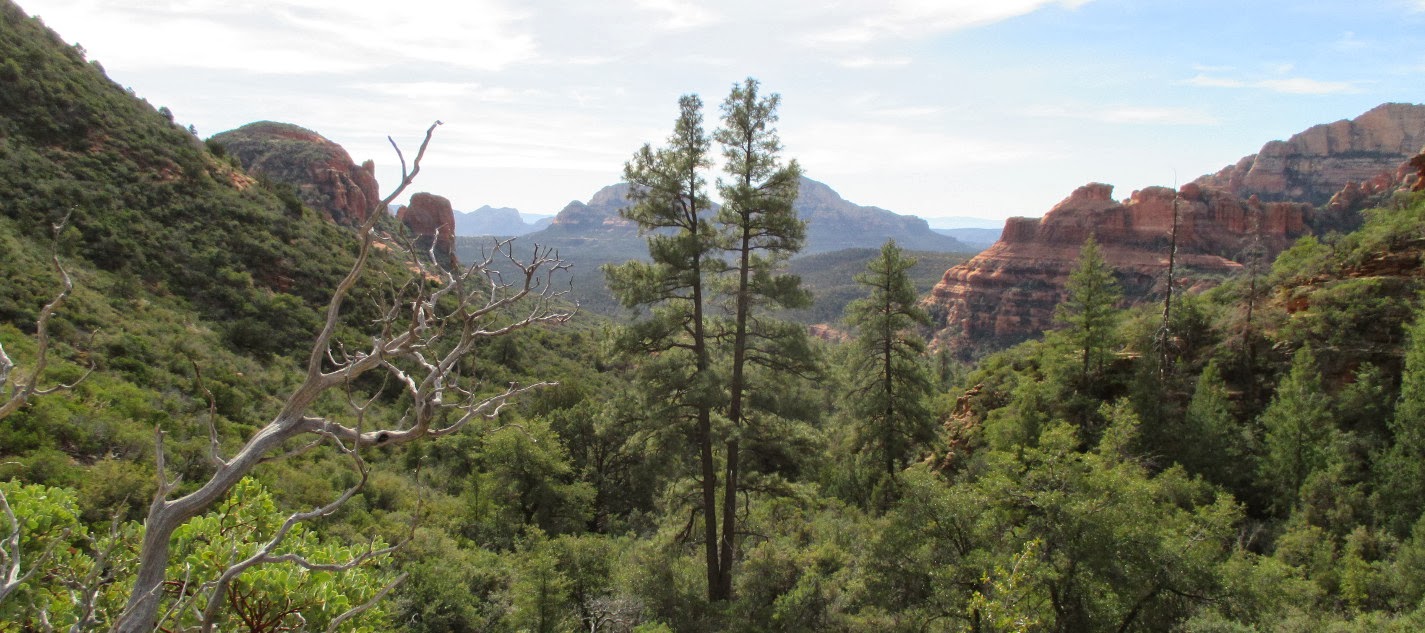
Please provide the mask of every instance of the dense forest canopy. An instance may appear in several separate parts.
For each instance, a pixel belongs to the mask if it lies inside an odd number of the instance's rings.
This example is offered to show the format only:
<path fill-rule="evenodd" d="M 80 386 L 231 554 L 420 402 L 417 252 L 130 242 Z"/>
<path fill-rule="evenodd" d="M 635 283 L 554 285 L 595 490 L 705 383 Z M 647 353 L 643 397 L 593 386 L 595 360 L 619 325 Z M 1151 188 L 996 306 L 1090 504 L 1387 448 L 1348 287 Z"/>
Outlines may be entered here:
<path fill-rule="evenodd" d="M 382 212 L 363 230 L 332 224 L 281 185 L 248 176 L 231 158 L 106 79 L 98 65 L 6 1 L 0 38 L 0 524 L 0 631 L 127 629 L 161 503 L 200 491 L 276 419 L 313 431 L 278 443 L 205 505 L 174 521 L 150 596 L 159 630 L 660 631 L 1411 631 L 1425 626 L 1425 192 L 1387 191 L 1351 232 L 1305 237 L 1266 266 L 1247 266 L 1212 288 L 1172 294 L 1172 307 L 1123 305 L 1096 241 L 1086 240 L 1050 332 L 965 364 L 929 348 L 914 256 L 889 243 L 878 252 L 824 257 L 808 277 L 868 260 L 838 283 L 849 307 L 823 339 L 784 317 L 817 310 L 789 265 L 806 229 L 789 211 L 800 169 L 776 139 L 778 98 L 751 79 L 736 84 L 704 131 L 701 98 L 684 96 L 667 144 L 638 149 L 625 167 L 635 203 L 623 216 L 643 228 L 648 259 L 606 269 L 610 286 L 627 310 L 619 319 L 575 314 L 545 287 L 509 304 L 486 292 L 490 277 L 469 277 L 365 236 L 401 232 Z M 310 381 L 352 366 L 373 371 L 343 374 L 286 418 Z M 419 344 L 372 348 L 373 343 L 420 331 Z M 397 306 L 419 307 L 402 322 Z"/>

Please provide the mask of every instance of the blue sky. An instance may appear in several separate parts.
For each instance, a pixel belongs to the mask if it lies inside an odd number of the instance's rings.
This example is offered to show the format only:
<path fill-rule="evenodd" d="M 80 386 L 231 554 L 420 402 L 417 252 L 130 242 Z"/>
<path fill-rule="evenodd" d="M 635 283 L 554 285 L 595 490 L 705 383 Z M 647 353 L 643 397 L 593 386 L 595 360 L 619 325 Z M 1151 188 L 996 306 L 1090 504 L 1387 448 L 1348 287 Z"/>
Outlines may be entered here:
<path fill-rule="evenodd" d="M 1189 181 L 1314 124 L 1354 117 L 1385 101 L 1425 103 L 1425 0 L 1332 1 L 904 0 L 798 2 L 758 1 L 611 0 L 606 2 L 317 0 L 19 0 L 22 7 L 99 60 L 111 77 L 206 136 L 260 119 L 285 121 L 311 128 L 346 147 L 357 161 L 373 158 L 383 184 L 396 180 L 388 133 L 409 148 L 432 119 L 444 120 L 416 189 L 448 196 L 460 211 L 486 204 L 548 214 L 619 179 L 623 162 L 644 142 L 661 143 L 671 129 L 679 94 L 701 94 L 709 129 L 716 125 L 717 107 L 733 83 L 751 75 L 783 97 L 781 131 L 787 155 L 852 201 L 925 217 L 1041 215 L 1077 186 L 1093 181 L 1113 183 L 1120 198 L 1141 187 Z"/>

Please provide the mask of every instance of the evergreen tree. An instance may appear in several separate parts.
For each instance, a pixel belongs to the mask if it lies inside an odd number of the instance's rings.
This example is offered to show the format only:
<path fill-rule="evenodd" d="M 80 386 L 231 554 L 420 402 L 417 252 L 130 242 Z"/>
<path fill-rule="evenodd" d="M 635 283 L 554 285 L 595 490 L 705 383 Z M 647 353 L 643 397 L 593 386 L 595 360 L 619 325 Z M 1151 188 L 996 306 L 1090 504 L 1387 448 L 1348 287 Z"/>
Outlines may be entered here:
<path fill-rule="evenodd" d="M 1399 399 L 1389 425 L 1393 443 L 1377 463 L 1384 512 L 1397 534 L 1403 535 L 1416 522 L 1425 506 L 1425 310 L 1421 310 L 1415 322 L 1408 329 L 1408 338 Z"/>
<path fill-rule="evenodd" d="M 714 371 L 706 314 L 709 298 L 707 275 L 720 269 L 703 171 L 710 166 L 710 142 L 702 126 L 702 101 L 694 94 L 679 98 L 680 113 L 666 147 L 656 150 L 645 144 L 625 166 L 625 180 L 631 184 L 630 198 L 636 203 L 620 213 L 637 224 L 648 241 L 651 262 L 633 261 L 605 268 L 611 290 L 625 307 L 652 306 L 651 316 L 628 327 L 619 340 L 620 350 L 645 360 L 639 368 L 649 397 L 650 416 L 692 426 L 689 434 L 698 454 L 707 581 L 710 600 L 727 598 L 720 592 L 722 572 L 717 519 L 717 483 L 712 416 L 721 399 L 721 387 Z"/>
<path fill-rule="evenodd" d="M 1259 467 L 1259 476 L 1272 493 L 1279 510 L 1294 507 L 1302 485 L 1310 474 L 1325 467 L 1329 462 L 1335 435 L 1329 400 L 1324 391 L 1314 355 L 1309 347 L 1302 347 L 1293 357 L 1290 372 L 1280 383 L 1271 403 L 1261 416 L 1261 423 L 1264 430 L 1264 452 Z"/>
<path fill-rule="evenodd" d="M 929 317 L 917 304 L 917 296 L 907 272 L 917 261 L 906 257 L 891 239 L 882 247 L 880 256 L 868 264 L 868 270 L 856 277 L 857 282 L 870 288 L 871 295 L 848 304 L 846 318 L 857 334 L 851 407 L 860 425 L 859 447 L 874 452 L 890 479 L 906 463 L 915 448 L 933 439 L 934 421 L 926 403 L 933 390 L 931 376 L 922 359 L 925 343 L 911 328 L 929 324 Z"/>
<path fill-rule="evenodd" d="M 795 160 L 784 166 L 777 160 L 781 147 L 775 126 L 780 95 L 758 97 L 759 82 L 749 77 L 742 85 L 735 85 L 722 106 L 723 126 L 714 133 L 725 160 L 726 181 L 719 179 L 719 190 L 724 202 L 715 219 L 731 259 L 730 303 L 733 316 L 722 342 L 731 342 L 727 416 L 734 428 L 726 441 L 721 562 L 718 592 L 725 597 L 731 594 L 740 464 L 740 440 L 754 413 L 749 392 L 766 385 L 749 385 L 749 365 L 784 373 L 805 374 L 813 367 L 804 327 L 758 314 L 769 309 L 807 307 L 811 296 L 801 288 L 798 276 L 777 273 L 775 268 L 802 247 L 806 228 L 792 207 L 798 192 L 800 169 Z M 758 398 L 765 405 L 778 402 L 778 398 Z"/>
<path fill-rule="evenodd" d="M 1067 298 L 1056 307 L 1055 319 L 1066 326 L 1068 339 L 1080 351 L 1082 360 L 1081 381 L 1088 385 L 1090 376 L 1101 373 L 1113 341 L 1118 312 L 1115 306 L 1120 296 L 1111 268 L 1102 257 L 1095 239 L 1091 234 L 1082 245 L 1077 268 L 1071 273 L 1066 286 Z"/>
<path fill-rule="evenodd" d="M 1191 399 L 1187 407 L 1182 437 L 1176 439 L 1179 461 L 1191 472 L 1232 490 L 1240 492 L 1251 473 L 1243 471 L 1243 460 L 1251 437 L 1244 437 L 1243 426 L 1238 423 L 1232 410 L 1228 389 L 1216 362 L 1210 362 L 1199 376 Z"/>

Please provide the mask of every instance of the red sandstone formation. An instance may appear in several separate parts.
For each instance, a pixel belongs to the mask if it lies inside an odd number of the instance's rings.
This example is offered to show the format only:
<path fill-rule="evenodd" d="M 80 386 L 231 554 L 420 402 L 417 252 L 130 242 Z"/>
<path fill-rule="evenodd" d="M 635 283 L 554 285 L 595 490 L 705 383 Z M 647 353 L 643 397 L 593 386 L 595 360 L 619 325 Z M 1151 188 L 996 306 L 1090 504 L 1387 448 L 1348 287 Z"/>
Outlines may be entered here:
<path fill-rule="evenodd" d="M 1284 141 L 1269 142 L 1259 153 L 1183 187 L 1179 194 L 1178 287 L 1204 285 L 1241 267 L 1246 248 L 1255 234 L 1268 258 L 1310 230 L 1349 229 L 1361 207 L 1373 206 L 1399 187 L 1425 182 L 1425 158 L 1415 158 L 1425 146 L 1425 105 L 1384 104 L 1352 120 L 1315 126 Z M 936 339 L 964 356 L 1035 336 L 1049 326 L 1084 237 L 1094 234 L 1107 261 L 1115 267 L 1127 302 L 1163 293 L 1174 193 L 1158 186 L 1136 192 L 1124 203 L 1111 199 L 1112 186 L 1092 183 L 1077 190 L 1041 219 L 1013 218 L 1007 222 L 1000 241 L 965 264 L 949 270 L 925 302 L 941 327 Z M 1314 215 L 1310 205 L 1326 205 Z"/>
<path fill-rule="evenodd" d="M 1113 266 L 1127 301 L 1141 299 L 1163 291 L 1173 213 L 1174 191 L 1157 186 L 1136 192 L 1124 203 L 1112 199 L 1112 186 L 1096 183 L 1082 186 L 1040 219 L 1010 218 L 999 242 L 969 261 L 946 272 L 925 302 L 940 327 L 937 340 L 963 355 L 1027 339 L 1051 327 L 1054 308 L 1063 298 L 1065 282 L 1077 262 L 1079 250 L 1086 236 L 1094 235 L 1106 260 Z M 1255 234 L 1268 254 L 1277 252 L 1308 231 L 1309 205 L 1243 200 L 1227 193 L 1190 184 L 1183 187 L 1178 197 L 1178 288 L 1212 284 L 1216 278 L 1240 269 L 1244 252 Z"/>
<path fill-rule="evenodd" d="M 1394 173 L 1398 165 L 1425 149 L 1425 105 L 1391 103 L 1379 106 L 1354 119 L 1314 126 L 1284 141 L 1273 141 L 1265 145 L 1258 154 L 1247 157 L 1215 174 L 1199 178 L 1196 183 L 1222 189 L 1242 197 L 1257 196 L 1264 200 L 1289 200 L 1322 204 L 1349 182 L 1365 183 L 1384 173 Z"/>
<path fill-rule="evenodd" d="M 238 159 L 249 173 L 264 176 L 274 181 L 293 185 L 303 203 L 321 212 L 340 225 L 359 226 L 367 219 L 372 208 L 380 199 L 374 164 L 369 160 L 358 167 L 344 148 L 314 132 L 291 124 L 264 121 L 249 124 L 214 136 L 210 140 L 217 143 Z"/>
<path fill-rule="evenodd" d="M 409 205 L 400 207 L 397 212 L 397 217 L 417 237 L 416 244 L 417 249 L 423 252 L 430 249 L 433 243 L 437 261 L 448 262 L 454 253 L 455 222 L 453 209 L 449 200 L 442 196 L 421 192 L 412 195 Z"/>

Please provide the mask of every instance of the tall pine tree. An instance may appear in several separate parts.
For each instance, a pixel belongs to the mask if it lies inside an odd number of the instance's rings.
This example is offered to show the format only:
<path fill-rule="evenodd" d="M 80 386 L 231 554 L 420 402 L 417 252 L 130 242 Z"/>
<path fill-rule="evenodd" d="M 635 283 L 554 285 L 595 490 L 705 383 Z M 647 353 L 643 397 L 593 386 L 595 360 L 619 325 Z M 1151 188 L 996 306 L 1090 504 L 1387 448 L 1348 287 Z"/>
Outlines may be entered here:
<path fill-rule="evenodd" d="M 720 591 L 722 572 L 717 519 L 717 465 L 711 416 L 722 400 L 722 387 L 714 371 L 707 317 L 709 298 L 708 275 L 723 268 L 716 251 L 717 237 L 709 218 L 711 206 L 703 173 L 710 165 L 710 141 L 702 126 L 702 101 L 694 94 L 679 98 L 680 113 L 666 147 L 656 150 L 645 144 L 624 167 L 634 205 L 621 211 L 622 216 L 636 223 L 647 240 L 651 262 L 632 261 L 605 269 L 611 290 L 625 307 L 652 307 L 651 316 L 628 327 L 618 341 L 621 351 L 642 359 L 639 368 L 647 393 L 650 416 L 690 425 L 690 437 L 696 448 L 702 507 L 709 599 L 726 599 Z"/>
<path fill-rule="evenodd" d="M 881 253 L 855 281 L 870 289 L 870 296 L 851 302 L 846 311 L 846 320 L 856 331 L 856 351 L 851 398 L 860 429 L 859 444 L 876 455 L 887 478 L 893 480 L 897 471 L 905 466 L 915 449 L 934 438 L 934 420 L 926 404 L 932 390 L 932 379 L 922 356 L 925 349 L 925 342 L 912 328 L 929 324 L 929 316 L 917 304 L 917 295 L 907 273 L 917 260 L 905 257 L 892 239 L 882 246 Z"/>
<path fill-rule="evenodd" d="M 806 374 L 814 367 L 804 328 L 768 317 L 770 309 L 805 307 L 811 300 L 798 278 L 776 272 L 802 245 L 806 229 L 793 210 L 801 172 L 794 161 L 783 166 L 776 131 L 778 96 L 760 97 L 758 82 L 751 78 L 735 87 L 722 106 L 723 126 L 714 134 L 724 156 L 727 179 L 719 179 L 719 191 L 725 203 L 715 214 L 704 190 L 711 144 L 702 129 L 701 101 L 694 95 L 680 99 L 681 114 L 666 147 L 656 151 L 645 145 L 624 168 L 635 205 L 622 213 L 637 224 L 648 241 L 651 263 L 632 262 L 606 268 L 611 288 L 626 307 L 652 307 L 652 316 L 626 329 L 620 348 L 637 356 L 654 416 L 687 423 L 698 457 L 708 598 L 713 601 L 730 600 L 736 551 L 737 501 L 742 475 L 742 441 L 758 416 L 779 416 L 771 386 L 755 380 L 757 369 L 765 376 Z M 713 419 L 723 412 L 730 425 L 715 428 Z M 728 319 L 714 318 L 717 306 L 727 307 Z"/>
<path fill-rule="evenodd" d="M 713 136 L 721 146 L 727 179 L 720 179 L 718 188 L 724 203 L 715 218 L 731 263 L 728 290 L 732 315 L 721 342 L 731 344 L 727 416 L 733 427 L 725 442 L 725 466 L 719 595 L 731 596 L 739 480 L 741 440 L 755 416 L 753 402 L 776 403 L 777 397 L 749 398 L 763 385 L 751 384 L 749 369 L 760 368 L 788 374 L 805 374 L 813 369 L 812 356 L 803 326 L 770 318 L 765 313 L 770 309 L 806 307 L 811 295 L 801 288 L 798 276 L 777 273 L 777 267 L 802 248 L 806 227 L 792 208 L 798 192 L 800 169 L 795 161 L 783 166 L 778 159 L 781 147 L 775 126 L 780 95 L 758 96 L 759 83 L 751 78 L 735 86 L 722 105 L 722 125 Z M 775 410 L 761 413 L 777 415 Z"/>

